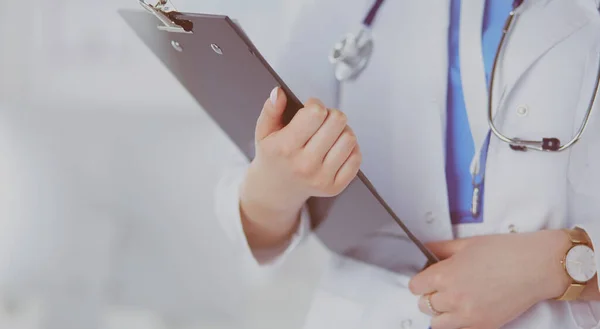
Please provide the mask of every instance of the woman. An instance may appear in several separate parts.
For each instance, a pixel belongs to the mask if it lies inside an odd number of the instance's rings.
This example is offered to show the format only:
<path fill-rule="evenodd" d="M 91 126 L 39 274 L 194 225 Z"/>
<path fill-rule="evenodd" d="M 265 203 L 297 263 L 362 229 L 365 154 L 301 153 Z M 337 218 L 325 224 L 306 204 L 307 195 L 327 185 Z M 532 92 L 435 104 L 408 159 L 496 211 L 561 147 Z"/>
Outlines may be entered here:
<path fill-rule="evenodd" d="M 361 264 L 333 268 L 325 274 L 322 290 L 318 294 L 306 327 L 328 327 L 321 320 L 340 328 L 513 328 L 591 328 L 599 325 L 600 311 L 595 245 L 600 243 L 600 134 L 600 115 L 592 113 L 581 140 L 564 151 L 554 152 L 557 140 L 547 139 L 544 146 L 551 152 L 524 151 L 510 146 L 491 132 L 487 120 L 488 89 L 496 52 L 513 0 L 455 0 L 385 1 L 373 25 L 375 50 L 368 66 L 357 79 L 338 82 L 327 58 L 332 43 L 362 20 L 371 7 L 372 1 L 320 0 L 310 5 L 300 16 L 279 72 L 295 93 L 310 99 L 287 127 L 280 125 L 287 96 L 277 88 L 266 102 L 256 128 L 256 156 L 246 169 L 224 181 L 218 196 L 222 223 L 258 270 L 266 271 L 283 258 L 305 236 L 307 219 L 300 209 L 309 196 L 336 196 L 351 182 L 360 167 L 394 210 L 442 261 L 412 277 L 409 284 L 389 273 Z M 535 141 L 553 135 L 562 146 L 578 132 L 595 89 L 600 45 L 600 14 L 595 0 L 528 0 L 514 2 L 517 17 L 498 61 L 492 92 L 494 123 L 503 135 Z M 334 310 L 343 312 L 344 316 L 334 316 Z"/>

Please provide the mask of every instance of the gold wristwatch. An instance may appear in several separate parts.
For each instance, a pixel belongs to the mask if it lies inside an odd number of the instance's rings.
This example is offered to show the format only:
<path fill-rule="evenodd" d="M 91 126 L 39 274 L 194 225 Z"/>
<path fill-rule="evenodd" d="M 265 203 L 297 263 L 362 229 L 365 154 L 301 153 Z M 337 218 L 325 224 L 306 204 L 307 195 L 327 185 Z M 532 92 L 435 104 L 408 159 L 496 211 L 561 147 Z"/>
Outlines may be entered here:
<path fill-rule="evenodd" d="M 561 297 L 559 297 L 555 300 L 568 301 L 576 300 L 584 290 L 587 283 L 593 279 L 597 273 L 595 258 L 595 254 L 593 247 L 589 238 L 585 231 L 579 228 L 571 230 L 565 230 L 569 237 L 572 245 L 561 262 L 565 270 L 572 281 L 570 285 Z"/>

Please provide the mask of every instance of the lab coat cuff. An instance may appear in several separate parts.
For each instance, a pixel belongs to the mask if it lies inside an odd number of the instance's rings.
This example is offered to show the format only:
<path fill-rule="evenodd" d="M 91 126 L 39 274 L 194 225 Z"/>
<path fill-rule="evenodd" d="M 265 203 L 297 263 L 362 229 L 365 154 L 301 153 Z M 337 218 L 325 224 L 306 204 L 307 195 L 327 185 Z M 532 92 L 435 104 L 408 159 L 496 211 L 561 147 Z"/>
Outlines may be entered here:
<path fill-rule="evenodd" d="M 278 269 L 290 253 L 292 253 L 303 240 L 310 230 L 310 222 L 307 210 L 303 209 L 301 215 L 301 222 L 292 238 L 284 245 L 278 248 L 265 250 L 253 251 L 250 247 L 243 228 L 239 203 L 240 195 L 240 189 L 246 174 L 247 166 L 224 176 L 220 181 L 216 190 L 216 212 L 217 218 L 236 254 L 240 256 L 242 265 L 245 272 L 244 277 L 254 283 L 260 283 L 268 279 L 276 273 Z"/>

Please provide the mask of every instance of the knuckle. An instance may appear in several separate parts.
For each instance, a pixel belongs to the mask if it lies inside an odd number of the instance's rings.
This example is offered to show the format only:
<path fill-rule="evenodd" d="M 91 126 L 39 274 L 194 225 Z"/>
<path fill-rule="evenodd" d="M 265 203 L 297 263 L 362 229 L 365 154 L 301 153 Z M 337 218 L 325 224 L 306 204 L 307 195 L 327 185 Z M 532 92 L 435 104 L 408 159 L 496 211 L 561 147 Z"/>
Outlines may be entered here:
<path fill-rule="evenodd" d="M 414 295 L 418 295 L 418 286 L 417 282 L 413 279 L 414 280 L 410 280 L 408 286 L 410 292 Z"/>
<path fill-rule="evenodd" d="M 324 107 L 324 105 L 322 101 L 318 98 L 314 97 L 309 97 L 305 104 L 306 105 L 314 105 L 314 104 L 318 105 L 322 107 Z"/>
<path fill-rule="evenodd" d="M 350 134 L 346 137 L 349 148 L 350 147 L 355 147 L 358 143 L 357 137 L 353 134 Z"/>
<path fill-rule="evenodd" d="M 312 104 L 302 109 L 303 113 L 311 119 L 324 120 L 327 115 L 327 109 L 322 106 L 318 104 Z"/>
<path fill-rule="evenodd" d="M 298 111 L 294 117 L 295 120 L 298 120 L 298 118 L 305 117 L 310 115 L 310 108 L 308 107 L 304 107 L 299 110 Z"/>
<path fill-rule="evenodd" d="M 438 291 L 441 288 L 446 287 L 448 280 L 448 276 L 443 274 L 444 273 L 436 273 L 432 278 L 432 282 L 434 286 L 434 287 L 438 288 Z"/>
<path fill-rule="evenodd" d="M 359 167 L 362 163 L 363 159 L 362 153 L 358 152 L 354 155 L 354 156 L 353 160 L 355 165 Z"/>
<path fill-rule="evenodd" d="M 285 143 L 278 143 L 274 148 L 273 152 L 275 155 L 287 158 L 291 156 L 294 152 L 293 148 L 288 145 Z"/>
<path fill-rule="evenodd" d="M 357 144 L 358 139 L 356 135 L 350 128 L 347 128 L 343 131 L 342 136 L 345 140 L 346 141 L 350 143 Z"/>
<path fill-rule="evenodd" d="M 322 121 L 327 117 L 328 113 L 327 109 L 324 107 L 315 105 L 312 112 L 314 118 L 319 120 Z"/>
<path fill-rule="evenodd" d="M 310 115 L 310 107 L 304 107 L 300 109 L 295 116 L 295 118 L 298 117 L 306 116 Z"/>
<path fill-rule="evenodd" d="M 340 193 L 348 185 L 349 181 L 348 182 L 346 178 L 342 179 L 339 179 L 334 181 L 331 185 L 328 192 L 332 195 L 336 195 Z"/>
<path fill-rule="evenodd" d="M 312 159 L 308 158 L 307 159 L 303 159 L 298 161 L 297 162 L 294 168 L 295 168 L 295 173 L 300 176 L 306 178 L 311 177 L 315 174 L 318 169 L 318 165 L 317 162 Z"/>
<path fill-rule="evenodd" d="M 339 110 L 335 109 L 333 109 L 330 111 L 330 115 L 333 120 L 342 125 L 346 125 L 348 121 L 347 115 Z"/>
<path fill-rule="evenodd" d="M 356 136 L 351 130 L 347 129 L 343 132 L 343 137 L 346 141 L 351 142 L 355 142 L 357 141 L 357 137 Z"/>
<path fill-rule="evenodd" d="M 363 160 L 363 155 L 360 150 L 358 143 L 355 143 L 357 144 L 353 146 L 353 150 L 348 160 L 348 161 L 351 165 L 360 164 Z"/>
<path fill-rule="evenodd" d="M 325 179 L 321 177 L 316 177 L 312 182 L 312 187 L 317 190 L 328 195 L 331 193 L 331 188 L 329 182 Z"/>

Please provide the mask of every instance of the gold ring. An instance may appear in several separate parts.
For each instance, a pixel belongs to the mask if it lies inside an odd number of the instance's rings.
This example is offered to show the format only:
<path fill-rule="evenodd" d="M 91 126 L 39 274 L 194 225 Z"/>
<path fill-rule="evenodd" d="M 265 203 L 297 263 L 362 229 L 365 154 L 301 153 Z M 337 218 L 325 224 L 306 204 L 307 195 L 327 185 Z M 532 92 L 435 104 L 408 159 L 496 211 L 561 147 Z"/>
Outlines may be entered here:
<path fill-rule="evenodd" d="M 427 305 L 429 309 L 433 314 L 434 316 L 438 316 L 442 314 L 442 312 L 437 311 L 433 306 L 431 300 L 431 296 L 432 298 L 433 293 L 431 293 L 427 295 L 426 300 Z"/>

